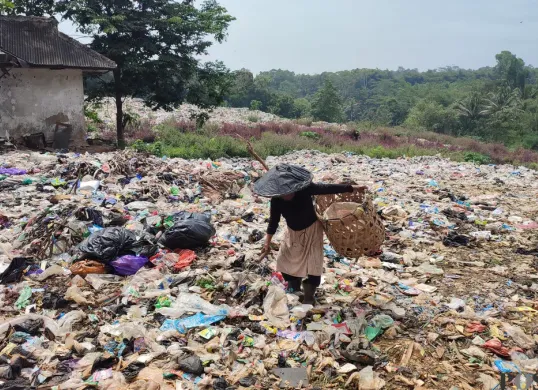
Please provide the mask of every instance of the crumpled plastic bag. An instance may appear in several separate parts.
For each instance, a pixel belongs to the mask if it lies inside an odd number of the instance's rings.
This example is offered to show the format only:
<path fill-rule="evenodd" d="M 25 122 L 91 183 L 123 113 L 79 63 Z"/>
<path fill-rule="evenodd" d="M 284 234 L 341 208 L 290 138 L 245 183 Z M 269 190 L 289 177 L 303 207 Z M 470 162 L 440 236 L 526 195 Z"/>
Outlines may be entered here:
<path fill-rule="evenodd" d="M 287 298 L 284 290 L 276 286 L 270 286 L 263 304 L 264 313 L 269 323 L 278 328 L 283 329 L 290 326 L 289 312 L 287 304 Z"/>
<path fill-rule="evenodd" d="M 221 306 L 214 305 L 200 297 L 198 294 L 182 293 L 178 297 L 172 304 L 170 307 L 161 307 L 155 311 L 167 317 L 174 318 L 178 318 L 189 312 L 197 313 L 201 312 L 208 315 L 214 315 L 227 316 L 230 310 L 230 307 L 226 305 L 219 305 Z"/>
<path fill-rule="evenodd" d="M 7 269 L 4 270 L 0 275 L 0 284 L 16 283 L 20 281 L 24 270 L 28 267 L 31 259 L 22 257 L 17 257 L 12 260 Z"/>
<path fill-rule="evenodd" d="M 78 304 L 87 305 L 91 303 L 83 296 L 82 290 L 78 287 L 79 286 L 73 285 L 72 286 L 68 288 L 65 294 L 65 299 L 67 300 L 71 300 L 77 303 Z"/>
<path fill-rule="evenodd" d="M 515 343 L 520 347 L 526 349 L 531 349 L 535 347 L 535 342 L 533 338 L 525 333 L 520 327 L 504 322 L 502 324 L 503 328 L 508 335 L 508 336 L 512 338 Z"/>
<path fill-rule="evenodd" d="M 210 222 L 210 217 L 204 214 L 194 213 L 184 213 L 179 213 L 174 216 L 174 225 L 165 231 L 159 241 L 164 246 L 171 249 L 193 249 L 207 245 L 210 239 L 216 232 L 214 227 Z"/>
<path fill-rule="evenodd" d="M 378 390 L 382 389 L 385 385 L 385 381 L 378 376 L 380 375 L 373 371 L 372 366 L 368 366 L 359 371 L 359 388 L 362 390 Z"/>
<path fill-rule="evenodd" d="M 108 263 L 118 257 L 128 254 L 149 257 L 153 256 L 158 249 L 154 242 L 154 238 L 150 233 L 139 231 L 134 231 L 121 227 L 108 227 L 94 233 L 82 242 L 79 246 L 79 250 L 88 258 L 98 259 L 106 263 Z"/>
<path fill-rule="evenodd" d="M 176 330 L 180 333 L 185 333 L 189 329 L 199 327 L 204 327 L 227 318 L 225 315 L 205 315 L 201 313 L 198 313 L 194 315 L 189 317 L 174 320 L 170 319 L 165 320 L 162 325 L 160 329 L 162 331 Z"/>
<path fill-rule="evenodd" d="M 118 275 L 126 276 L 133 275 L 149 261 L 148 257 L 129 255 L 124 255 L 109 263 Z"/>

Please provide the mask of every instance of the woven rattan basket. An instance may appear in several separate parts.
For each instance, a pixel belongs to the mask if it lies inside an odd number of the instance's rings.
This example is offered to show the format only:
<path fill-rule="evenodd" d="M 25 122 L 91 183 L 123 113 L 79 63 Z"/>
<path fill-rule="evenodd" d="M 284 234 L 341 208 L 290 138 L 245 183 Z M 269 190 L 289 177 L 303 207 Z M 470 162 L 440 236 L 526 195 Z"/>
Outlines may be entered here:
<path fill-rule="evenodd" d="M 357 258 L 366 255 L 371 255 L 378 251 L 385 238 L 385 231 L 382 220 L 377 213 L 372 201 L 372 196 L 368 193 L 353 192 L 334 195 L 320 195 L 316 197 L 315 206 L 317 217 L 322 222 L 326 234 L 332 246 L 337 253 L 348 258 Z M 360 207 L 355 207 L 344 215 L 340 214 L 338 218 L 333 218 L 329 219 L 324 216 L 326 210 L 336 202 L 351 202 L 360 204 Z"/>

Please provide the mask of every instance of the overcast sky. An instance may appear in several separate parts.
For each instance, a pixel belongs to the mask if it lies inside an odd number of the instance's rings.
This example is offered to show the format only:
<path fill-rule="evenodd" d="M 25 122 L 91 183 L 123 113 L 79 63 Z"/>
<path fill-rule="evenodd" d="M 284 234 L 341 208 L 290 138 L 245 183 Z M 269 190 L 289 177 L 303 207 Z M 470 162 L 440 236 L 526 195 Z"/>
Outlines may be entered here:
<path fill-rule="evenodd" d="M 219 0 L 236 19 L 230 27 L 227 42 L 211 47 L 209 58 L 221 60 L 232 70 L 246 68 L 254 72 L 280 68 L 302 73 L 315 73 L 362 68 L 396 69 L 400 66 L 425 70 L 450 65 L 471 68 L 495 65 L 495 54 L 506 49 L 524 59 L 527 64 L 538 66 L 538 0 L 285 0 Z M 70 35 L 76 34 L 72 26 L 64 22 L 59 27 Z"/>

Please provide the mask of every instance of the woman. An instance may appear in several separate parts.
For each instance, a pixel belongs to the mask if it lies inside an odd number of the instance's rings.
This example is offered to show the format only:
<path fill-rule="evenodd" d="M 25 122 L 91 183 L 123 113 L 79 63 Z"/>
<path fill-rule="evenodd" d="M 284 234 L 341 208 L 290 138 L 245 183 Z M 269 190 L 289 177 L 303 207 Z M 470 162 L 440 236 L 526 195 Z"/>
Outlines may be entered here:
<path fill-rule="evenodd" d="M 281 272 L 288 285 L 289 290 L 297 292 L 301 290 L 301 283 L 303 279 L 308 278 L 302 283 L 304 291 L 303 304 L 314 304 L 315 291 L 320 284 L 323 271 L 323 226 L 317 219 L 312 196 L 319 195 L 334 194 L 357 191 L 364 191 L 367 187 L 341 184 L 320 184 L 312 183 L 312 174 L 303 168 L 297 166 L 281 164 L 268 171 L 255 185 L 254 191 L 262 196 L 271 197 L 270 212 L 270 217 L 264 249 L 263 256 L 267 255 L 271 249 L 271 240 L 277 229 L 282 215 L 285 218 L 288 228 L 277 256 L 277 271 Z"/>

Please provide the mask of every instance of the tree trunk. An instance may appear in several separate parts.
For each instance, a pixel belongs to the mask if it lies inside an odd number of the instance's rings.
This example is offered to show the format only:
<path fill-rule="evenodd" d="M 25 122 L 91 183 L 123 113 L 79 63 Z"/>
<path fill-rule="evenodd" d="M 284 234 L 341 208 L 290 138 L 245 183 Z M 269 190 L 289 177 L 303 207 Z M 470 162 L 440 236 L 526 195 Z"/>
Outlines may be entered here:
<path fill-rule="evenodd" d="M 121 76 L 121 71 L 118 67 L 114 72 L 115 90 L 115 98 L 116 106 L 117 114 L 116 112 L 117 135 L 117 144 L 119 149 L 124 149 L 125 147 L 124 131 L 123 118 L 123 104 L 122 99 Z"/>

